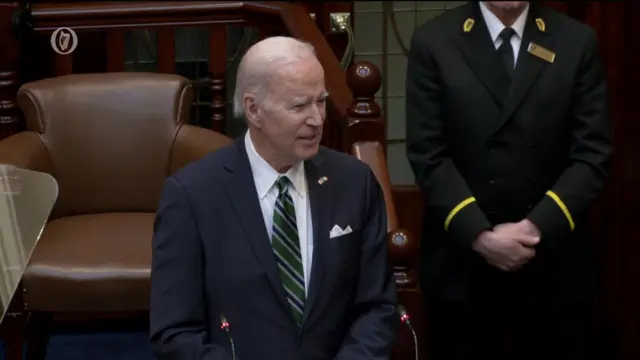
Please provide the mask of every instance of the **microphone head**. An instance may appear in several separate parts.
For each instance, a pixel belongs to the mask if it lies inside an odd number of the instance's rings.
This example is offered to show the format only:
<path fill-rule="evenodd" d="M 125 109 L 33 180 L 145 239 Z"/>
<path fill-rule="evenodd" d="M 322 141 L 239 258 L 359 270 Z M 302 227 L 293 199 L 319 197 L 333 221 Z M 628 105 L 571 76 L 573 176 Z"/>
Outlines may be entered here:
<path fill-rule="evenodd" d="M 396 310 L 400 318 L 403 323 L 410 324 L 410 318 L 405 307 L 401 305 L 397 305 L 396 308 Z"/>
<path fill-rule="evenodd" d="M 222 331 L 229 332 L 230 330 L 230 325 L 224 314 L 221 313 L 220 316 L 220 327 Z"/>
<path fill-rule="evenodd" d="M 396 306 L 396 310 L 399 315 L 402 316 L 406 314 L 407 313 L 406 309 L 402 304 L 401 306 L 400 304 Z"/>

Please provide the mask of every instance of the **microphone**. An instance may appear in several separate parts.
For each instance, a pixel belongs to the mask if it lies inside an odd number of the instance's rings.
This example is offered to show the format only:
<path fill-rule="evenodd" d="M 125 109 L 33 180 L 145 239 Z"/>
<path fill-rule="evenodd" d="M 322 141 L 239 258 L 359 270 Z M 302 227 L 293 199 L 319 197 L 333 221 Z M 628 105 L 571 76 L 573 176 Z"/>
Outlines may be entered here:
<path fill-rule="evenodd" d="M 233 339 L 230 332 L 231 331 L 230 326 L 230 324 L 224 315 L 221 312 L 220 317 L 220 326 L 221 330 L 225 332 L 228 336 L 231 350 L 232 360 L 236 360 L 235 348 Z"/>
<path fill-rule="evenodd" d="M 408 314 L 406 309 L 405 307 L 401 305 L 397 305 L 396 310 L 403 324 L 405 324 L 410 330 L 412 334 L 414 343 L 414 348 L 415 360 L 419 360 L 419 355 L 418 342 L 417 335 L 411 323 L 409 314 Z"/>

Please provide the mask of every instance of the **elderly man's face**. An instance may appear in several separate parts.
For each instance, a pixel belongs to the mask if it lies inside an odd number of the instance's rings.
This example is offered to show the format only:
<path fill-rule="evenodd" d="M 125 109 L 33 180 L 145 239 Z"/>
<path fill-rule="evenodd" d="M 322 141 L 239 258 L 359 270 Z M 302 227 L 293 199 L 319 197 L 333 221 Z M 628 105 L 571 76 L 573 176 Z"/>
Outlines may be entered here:
<path fill-rule="evenodd" d="M 277 155 L 286 161 L 293 163 L 313 157 L 318 151 L 323 131 L 323 126 L 326 115 L 326 106 L 327 96 L 325 87 L 323 67 L 314 56 L 309 58 L 300 60 L 285 69 L 271 80 L 268 97 L 261 108 L 261 128 Z"/>

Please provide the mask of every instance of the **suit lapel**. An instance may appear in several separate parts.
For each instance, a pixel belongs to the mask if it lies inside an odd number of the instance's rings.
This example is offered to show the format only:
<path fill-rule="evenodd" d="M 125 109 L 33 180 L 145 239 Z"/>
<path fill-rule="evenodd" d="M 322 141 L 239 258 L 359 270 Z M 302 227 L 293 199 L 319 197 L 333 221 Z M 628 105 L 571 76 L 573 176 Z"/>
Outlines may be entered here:
<path fill-rule="evenodd" d="M 460 35 L 455 38 L 455 42 L 463 55 L 465 60 L 480 81 L 492 95 L 499 106 L 502 106 L 510 86 L 511 80 L 505 70 L 500 57 L 491 38 L 490 34 L 480 10 L 478 2 L 475 1 L 468 5 L 471 9 L 468 20 L 473 20 L 473 25 L 467 30 L 462 22 L 460 25 Z"/>
<path fill-rule="evenodd" d="M 305 171 L 307 179 L 313 226 L 313 258 L 309 288 L 305 305 L 303 320 L 303 326 L 308 325 L 310 321 L 310 315 L 314 305 L 317 300 L 322 283 L 327 260 L 328 248 L 328 235 L 330 230 L 331 206 L 331 184 L 328 179 L 324 182 L 318 180 L 327 174 L 323 173 L 322 156 L 320 153 L 316 157 L 305 162 Z"/>
<path fill-rule="evenodd" d="M 528 52 L 529 44 L 536 44 L 552 51 L 556 51 L 553 46 L 553 37 L 548 34 L 549 30 L 546 25 L 546 19 L 542 18 L 538 6 L 531 2 L 526 25 L 524 30 L 523 39 L 520 48 L 513 82 L 500 115 L 500 119 L 496 131 L 500 130 L 511 117 L 538 78 L 543 68 L 550 65 L 548 62 Z M 540 19 L 544 25 L 542 29 L 536 24 L 536 19 Z"/>
<path fill-rule="evenodd" d="M 251 245 L 258 260 L 264 269 L 269 281 L 278 297 L 293 321 L 293 317 L 278 271 L 272 247 L 265 227 L 253 176 L 244 144 L 244 136 L 240 136 L 236 141 L 234 154 L 225 165 L 226 169 L 231 172 L 226 185 L 227 195 L 236 215 L 240 221 L 246 237 Z"/>

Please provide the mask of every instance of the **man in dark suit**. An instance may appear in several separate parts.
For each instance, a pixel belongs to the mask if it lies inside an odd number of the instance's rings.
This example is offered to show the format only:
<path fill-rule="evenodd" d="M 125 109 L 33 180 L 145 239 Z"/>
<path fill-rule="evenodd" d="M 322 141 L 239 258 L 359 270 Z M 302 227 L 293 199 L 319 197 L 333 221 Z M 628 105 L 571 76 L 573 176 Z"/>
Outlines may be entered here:
<path fill-rule="evenodd" d="M 605 77 L 597 51 L 596 36 L 589 27 L 554 11 L 529 2 L 472 2 L 446 13 L 419 27 L 413 34 L 408 62 L 406 97 L 408 158 L 428 204 L 424 217 L 424 238 L 421 244 L 421 282 L 430 311 L 431 339 L 436 359 L 497 358 L 505 328 L 511 330 L 511 342 L 516 346 L 518 359 L 566 359 L 579 360 L 587 358 L 587 323 L 595 281 L 592 244 L 589 238 L 588 209 L 603 187 L 611 153 L 611 130 L 606 102 Z"/>
<path fill-rule="evenodd" d="M 247 52 L 238 70 L 234 107 L 235 114 L 246 119 L 250 130 L 230 147 L 223 148 L 186 167 L 167 180 L 157 212 L 154 230 L 150 325 L 151 340 L 160 360 L 232 360 L 234 351 L 240 360 L 375 360 L 389 359 L 397 325 L 395 284 L 387 259 L 385 206 L 381 189 L 370 168 L 355 158 L 320 146 L 327 98 L 323 69 L 310 45 L 288 37 L 274 37 L 259 42 Z M 229 336 L 220 330 L 221 314 L 229 321 L 234 347 L 230 345 Z"/>

